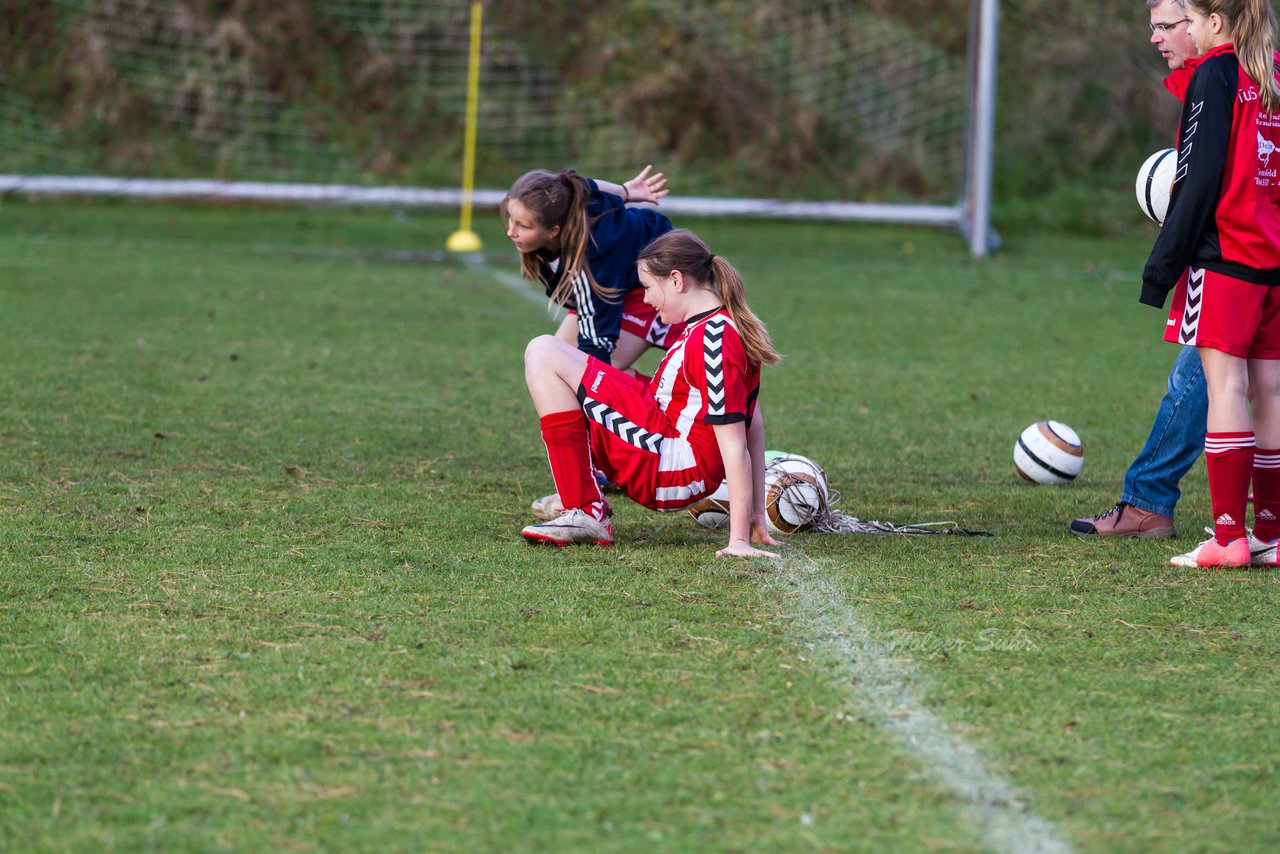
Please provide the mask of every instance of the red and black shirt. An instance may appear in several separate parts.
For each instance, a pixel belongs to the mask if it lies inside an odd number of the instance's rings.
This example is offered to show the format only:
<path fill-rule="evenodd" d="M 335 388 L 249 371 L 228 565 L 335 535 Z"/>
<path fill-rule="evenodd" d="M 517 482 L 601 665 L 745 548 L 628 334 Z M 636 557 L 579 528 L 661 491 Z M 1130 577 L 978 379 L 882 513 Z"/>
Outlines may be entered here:
<path fill-rule="evenodd" d="M 1230 44 L 1217 47 L 1200 57 L 1187 86 L 1179 130 L 1178 163 L 1168 214 L 1143 272 L 1141 303 L 1160 307 L 1184 271 L 1193 265 L 1236 278 L 1265 285 L 1280 285 L 1280 152 L 1280 115 L 1260 111 L 1259 88 L 1242 68 Z"/>

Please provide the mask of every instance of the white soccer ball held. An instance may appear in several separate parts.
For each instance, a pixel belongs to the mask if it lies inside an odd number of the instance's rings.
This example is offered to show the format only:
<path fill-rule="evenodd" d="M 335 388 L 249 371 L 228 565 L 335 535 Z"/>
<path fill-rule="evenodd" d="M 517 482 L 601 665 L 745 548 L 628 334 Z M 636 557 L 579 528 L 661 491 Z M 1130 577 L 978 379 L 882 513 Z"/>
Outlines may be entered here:
<path fill-rule="evenodd" d="M 1177 150 L 1172 148 L 1158 150 L 1148 157 L 1138 172 L 1135 184 L 1135 191 L 1138 203 L 1144 214 L 1155 223 L 1164 224 L 1176 175 L 1177 161 Z"/>

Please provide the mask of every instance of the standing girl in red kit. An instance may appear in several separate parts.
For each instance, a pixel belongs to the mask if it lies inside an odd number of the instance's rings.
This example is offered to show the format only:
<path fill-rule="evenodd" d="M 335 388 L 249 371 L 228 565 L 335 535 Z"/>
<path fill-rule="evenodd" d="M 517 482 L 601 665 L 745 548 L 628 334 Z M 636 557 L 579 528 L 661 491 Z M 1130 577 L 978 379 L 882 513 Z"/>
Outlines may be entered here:
<path fill-rule="evenodd" d="M 1171 559 L 1175 566 L 1275 566 L 1280 530 L 1280 180 L 1276 179 L 1280 162 L 1280 84 L 1276 77 L 1276 16 L 1268 0 L 1186 0 L 1187 27 L 1202 55 L 1187 89 L 1179 135 L 1178 169 L 1168 216 L 1143 273 L 1142 302 L 1162 307 L 1169 290 L 1178 283 L 1164 339 L 1197 347 L 1203 363 L 1209 397 L 1205 453 L 1214 519 L 1214 536 L 1190 552 Z M 1254 488 L 1255 528 L 1251 535 L 1244 526 L 1250 480 Z M 1178 284 L 1181 272 L 1189 268 L 1187 279 Z"/>
<path fill-rule="evenodd" d="M 654 510 L 679 510 L 710 494 L 727 480 L 730 505 L 729 543 L 717 555 L 778 557 L 751 544 L 777 545 L 766 528 L 764 500 L 764 424 L 758 402 L 761 365 L 779 361 L 765 328 L 746 303 L 744 285 L 736 269 L 688 231 L 676 230 L 659 237 L 640 252 L 637 267 L 646 302 L 668 323 L 686 323 L 682 337 L 670 348 L 650 383 L 645 383 L 547 334 L 531 341 L 526 350 L 525 371 L 557 489 L 565 509 L 557 518 L 525 527 L 521 534 L 532 543 L 607 545 L 613 541 L 611 510 L 592 473 L 594 464 L 635 501 Z"/>

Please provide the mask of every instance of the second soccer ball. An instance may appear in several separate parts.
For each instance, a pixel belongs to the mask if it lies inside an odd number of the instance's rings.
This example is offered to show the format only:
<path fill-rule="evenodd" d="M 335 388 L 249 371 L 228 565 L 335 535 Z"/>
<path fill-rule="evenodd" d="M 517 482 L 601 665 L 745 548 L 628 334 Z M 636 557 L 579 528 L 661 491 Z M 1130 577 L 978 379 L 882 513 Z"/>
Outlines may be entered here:
<path fill-rule="evenodd" d="M 1083 466 L 1083 450 L 1080 438 L 1071 427 L 1056 421 L 1041 421 L 1027 427 L 1022 433 L 1014 448 L 1014 461 L 1018 472 L 1026 481 L 1047 485 L 1059 485 L 1069 483 L 1077 477 Z"/>

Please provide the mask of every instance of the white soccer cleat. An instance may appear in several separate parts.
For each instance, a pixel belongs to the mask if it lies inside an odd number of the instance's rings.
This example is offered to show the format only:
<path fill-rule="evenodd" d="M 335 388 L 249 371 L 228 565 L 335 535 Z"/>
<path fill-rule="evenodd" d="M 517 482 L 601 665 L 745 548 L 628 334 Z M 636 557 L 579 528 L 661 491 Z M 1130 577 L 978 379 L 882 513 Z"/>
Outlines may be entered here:
<path fill-rule="evenodd" d="M 552 521 L 564 513 L 564 507 L 558 493 L 554 493 L 535 500 L 530 507 L 534 518 L 540 521 Z"/>
<path fill-rule="evenodd" d="M 1280 540 L 1265 541 L 1258 538 L 1250 531 L 1248 537 L 1249 548 L 1251 557 L 1250 565 L 1256 567 L 1273 567 L 1278 566 L 1277 559 L 1277 545 L 1280 544 Z"/>
<path fill-rule="evenodd" d="M 613 532 L 610 518 L 597 519 L 581 509 L 576 508 L 566 511 L 553 520 L 536 523 L 525 527 L 522 531 L 522 536 L 532 544 L 547 544 L 556 546 L 589 545 L 607 546 L 613 543 Z"/>
<path fill-rule="evenodd" d="M 1252 564 L 1250 540 L 1244 537 L 1238 538 L 1224 546 L 1219 544 L 1215 537 L 1210 537 L 1190 552 L 1170 558 L 1170 565 L 1181 567 L 1246 567 Z M 1274 560 L 1274 550 L 1272 556 Z"/>

